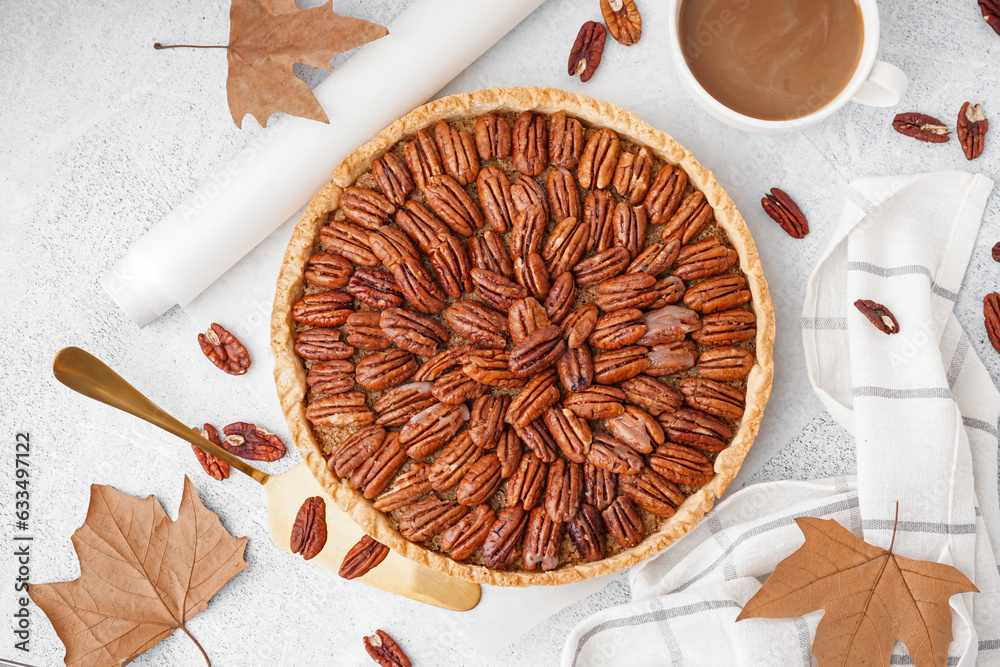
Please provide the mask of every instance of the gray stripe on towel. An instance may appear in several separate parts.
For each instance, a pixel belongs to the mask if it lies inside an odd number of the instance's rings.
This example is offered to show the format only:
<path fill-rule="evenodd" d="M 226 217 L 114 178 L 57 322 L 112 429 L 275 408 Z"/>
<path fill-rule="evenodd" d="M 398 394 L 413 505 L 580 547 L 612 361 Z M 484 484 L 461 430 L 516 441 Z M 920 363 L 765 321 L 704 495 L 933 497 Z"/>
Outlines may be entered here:
<path fill-rule="evenodd" d="M 853 388 L 853 397 L 874 397 L 892 399 L 911 399 L 942 398 L 953 399 L 953 395 L 949 388 L 937 387 L 906 389 L 895 389 L 873 386 L 861 386 Z"/>
<path fill-rule="evenodd" d="M 909 265 L 887 268 L 878 266 L 868 262 L 850 261 L 846 264 L 848 270 L 862 271 L 882 277 L 895 277 L 907 275 L 925 275 L 930 282 L 933 292 L 951 301 L 957 300 L 958 294 L 940 286 L 934 281 L 932 273 L 928 268 L 921 265 Z"/>
<path fill-rule="evenodd" d="M 741 605 L 733 601 L 727 600 L 719 600 L 717 601 L 706 601 L 680 607 L 642 614 L 630 617 L 606 621 L 595 626 L 583 635 L 578 643 L 573 662 L 576 665 L 583 647 L 590 638 L 606 630 L 621 627 L 637 626 L 649 623 L 655 623 L 669 619 L 717 609 L 729 608 L 742 609 Z"/>
<path fill-rule="evenodd" d="M 876 530 L 893 531 L 894 525 L 897 531 L 942 534 L 975 534 L 977 530 L 976 524 L 956 524 L 929 522 L 898 522 L 898 524 L 891 520 L 863 520 L 862 525 L 865 530 Z"/>
<path fill-rule="evenodd" d="M 837 318 L 825 317 L 813 318 L 803 317 L 801 320 L 801 326 L 803 329 L 820 330 L 847 330 L 847 318 Z"/>
<path fill-rule="evenodd" d="M 982 420 L 967 417 L 963 417 L 963 425 L 969 428 L 983 431 L 995 437 L 998 437 L 998 431 L 996 426 Z"/>

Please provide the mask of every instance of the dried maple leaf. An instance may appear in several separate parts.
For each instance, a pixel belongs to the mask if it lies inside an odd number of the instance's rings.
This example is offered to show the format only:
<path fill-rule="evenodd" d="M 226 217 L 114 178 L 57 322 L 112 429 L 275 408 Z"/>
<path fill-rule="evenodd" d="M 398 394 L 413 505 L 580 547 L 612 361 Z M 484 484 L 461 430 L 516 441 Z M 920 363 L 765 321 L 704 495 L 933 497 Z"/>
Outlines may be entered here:
<path fill-rule="evenodd" d="M 913 560 L 892 554 L 892 543 L 888 551 L 863 542 L 835 521 L 807 517 L 795 519 L 805 537 L 805 544 L 779 564 L 761 589 L 747 602 L 736 621 L 748 618 L 789 618 L 822 609 L 826 611 L 818 626 L 812 649 L 819 665 L 876 664 L 889 665 L 892 649 L 898 639 L 905 644 L 915 665 L 928 667 L 947 664 L 948 646 L 952 639 L 952 621 L 949 600 L 954 594 L 979 591 L 969 579 L 954 567 L 933 562 Z"/>
<path fill-rule="evenodd" d="M 293 73 L 293 63 L 299 63 L 325 69 L 334 69 L 328 62 L 336 55 L 389 34 L 385 27 L 360 19 L 338 15 L 332 11 L 332 2 L 311 9 L 299 9 L 293 0 L 232 0 L 230 12 L 230 44 L 224 47 L 196 47 L 201 48 L 226 48 L 229 67 L 227 90 L 229 106 L 235 123 L 241 128 L 243 117 L 249 113 L 263 126 L 271 114 L 279 111 L 328 123 L 328 117 L 308 86 Z M 177 48 L 156 44 L 156 48 Z"/>
<path fill-rule="evenodd" d="M 154 495 L 139 499 L 103 485 L 93 485 L 86 521 L 71 538 L 80 561 L 81 576 L 74 581 L 31 585 L 29 593 L 33 601 L 44 611 L 66 648 L 65 665 L 122 665 L 169 636 L 179 628 L 189 635 L 183 623 L 207 608 L 209 599 L 247 564 L 242 557 L 247 539 L 230 536 L 215 514 L 203 506 L 192 483 L 186 478 L 177 521 L 171 521 Z"/>

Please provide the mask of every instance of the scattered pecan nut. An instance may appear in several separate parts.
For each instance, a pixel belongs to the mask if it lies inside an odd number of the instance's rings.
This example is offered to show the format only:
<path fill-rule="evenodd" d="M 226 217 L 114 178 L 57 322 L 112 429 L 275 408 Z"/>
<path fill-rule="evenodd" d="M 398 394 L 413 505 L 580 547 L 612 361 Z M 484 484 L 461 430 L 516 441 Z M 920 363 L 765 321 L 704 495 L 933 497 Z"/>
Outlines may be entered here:
<path fill-rule="evenodd" d="M 320 237 L 323 245 L 329 251 L 334 251 L 350 261 L 364 266 L 375 267 L 379 265 L 380 259 L 374 254 L 368 241 L 369 230 L 345 220 L 334 220 L 320 229 Z"/>
<path fill-rule="evenodd" d="M 691 309 L 679 306 L 668 305 L 648 312 L 644 316 L 648 329 L 646 334 L 639 340 L 637 344 L 650 346 L 681 341 L 687 334 L 697 332 L 702 328 L 702 321 L 698 314 Z"/>
<path fill-rule="evenodd" d="M 613 217 L 616 201 L 609 191 L 597 189 L 592 191 L 585 199 L 583 211 L 584 221 L 589 230 L 587 251 L 601 252 L 607 250 L 613 246 Z"/>
<path fill-rule="evenodd" d="M 634 0 L 601 0 L 601 11 L 609 31 L 614 39 L 625 46 L 630 46 L 638 42 L 641 36 L 641 16 Z"/>
<path fill-rule="evenodd" d="M 892 123 L 893 129 L 902 134 L 925 142 L 936 143 L 943 143 L 949 140 L 949 131 L 946 125 L 939 120 L 926 114 L 911 112 L 896 115 Z"/>
<path fill-rule="evenodd" d="M 985 326 L 988 337 L 994 349 L 1000 352 L 1000 294 L 993 292 L 984 297 L 984 310 Z"/>
<path fill-rule="evenodd" d="M 870 300 L 858 299 L 854 304 L 857 309 L 877 328 L 884 333 L 889 334 L 894 334 L 899 332 L 899 324 L 892 312 L 886 306 Z"/>
<path fill-rule="evenodd" d="M 661 225 L 671 219 L 679 207 L 688 183 L 687 173 L 678 166 L 668 164 L 661 168 L 654 179 L 644 202 L 651 225 Z"/>
<path fill-rule="evenodd" d="M 465 248 L 457 236 L 450 234 L 444 234 L 439 237 L 440 241 L 433 249 L 430 255 L 431 264 L 444 290 L 451 298 L 456 299 L 460 298 L 464 292 L 471 292 L 473 288 L 470 275 L 471 265 Z"/>
<path fill-rule="evenodd" d="M 298 511 L 293 524 L 290 540 L 290 548 L 293 553 L 301 555 L 304 560 L 309 560 L 316 556 L 323 548 L 327 540 L 326 507 L 324 499 L 318 495 L 306 499 L 301 506 Z"/>
<path fill-rule="evenodd" d="M 634 260 L 642 251 L 646 241 L 647 217 L 645 209 L 640 206 L 631 206 L 625 202 L 619 202 L 614 209 L 613 220 L 614 242 L 616 246 L 624 248 L 629 252 L 630 259 Z"/>
<path fill-rule="evenodd" d="M 227 479 L 230 475 L 230 468 L 229 464 L 197 446 L 192 444 L 192 448 L 200 465 L 209 476 L 219 481 Z M 215 444 L 221 447 L 222 445 L 216 429 L 210 424 L 206 423 L 201 430 L 196 427 L 192 428 L 203 437 Z"/>
<path fill-rule="evenodd" d="M 543 419 L 550 434 L 565 457 L 575 463 L 582 463 L 586 461 L 586 456 L 593 438 L 591 429 L 587 421 L 579 417 L 571 411 L 562 407 L 557 404 L 545 412 Z"/>
<path fill-rule="evenodd" d="M 684 246 L 679 252 L 677 261 L 673 272 L 675 276 L 684 280 L 696 280 L 706 278 L 726 272 L 735 265 L 739 258 L 736 250 L 722 245 L 717 238 L 713 236 L 702 241 Z"/>
<path fill-rule="evenodd" d="M 561 324 L 572 309 L 577 295 L 575 280 L 571 272 L 564 271 L 556 277 L 543 304 L 545 311 L 550 321 L 554 324 Z"/>
<path fill-rule="evenodd" d="M 217 367 L 231 375 L 244 375 L 252 364 L 247 349 L 239 340 L 219 324 L 213 323 L 205 333 L 198 335 L 198 341 L 204 355 Z"/>
<path fill-rule="evenodd" d="M 984 19 L 991 28 L 1000 36 L 1000 2 L 997 0 L 977 0 Z"/>
<path fill-rule="evenodd" d="M 600 350 L 616 350 L 634 344 L 647 333 L 648 328 L 641 310 L 634 308 L 623 308 L 607 313 L 599 318 L 588 340 L 592 346 Z"/>
<path fill-rule="evenodd" d="M 356 579 L 366 574 L 377 566 L 385 559 L 389 552 L 389 548 L 366 534 L 361 540 L 351 547 L 344 558 L 338 572 L 339 576 L 348 580 Z"/>
<path fill-rule="evenodd" d="M 578 187 L 572 173 L 564 167 L 554 167 L 549 173 L 546 179 L 546 192 L 549 200 L 551 216 L 560 222 L 570 217 L 582 221 L 582 206 Z M 587 240 L 585 235 L 583 242 L 585 250 Z"/>
<path fill-rule="evenodd" d="M 646 355 L 648 351 L 646 347 L 634 345 L 619 349 L 600 353 L 593 356 L 594 370 L 594 380 L 600 384 L 615 384 L 636 376 L 650 367 L 651 361 Z"/>
<path fill-rule="evenodd" d="M 245 459 L 269 462 L 281 459 L 286 454 L 286 446 L 277 435 L 251 423 L 235 422 L 224 427 L 223 432 L 226 437 L 221 442 L 222 446 L 231 453 Z"/>
<path fill-rule="evenodd" d="M 426 314 L 436 314 L 445 308 L 445 294 L 440 286 L 432 277 L 420 261 L 413 258 L 407 257 L 393 269 L 393 275 L 401 291 L 408 302 L 417 310 Z"/>
<path fill-rule="evenodd" d="M 449 227 L 443 222 L 425 205 L 412 199 L 406 202 L 403 207 L 396 215 L 395 222 L 411 241 L 417 245 L 425 254 L 430 255 L 434 247 L 439 241 L 440 235 L 450 233 Z"/>
<path fill-rule="evenodd" d="M 636 475 L 643 467 L 643 458 L 639 453 L 616 438 L 607 434 L 595 433 L 587 459 L 593 465 L 613 473 L 621 475 Z"/>
<path fill-rule="evenodd" d="M 526 384 L 527 380 L 514 374 L 509 367 L 509 354 L 501 350 L 477 350 L 466 357 L 461 370 L 475 381 L 488 386 L 515 388 L 522 387 Z"/>
<path fill-rule="evenodd" d="M 967 160 L 971 160 L 980 156 L 984 147 L 984 139 L 989 127 L 989 122 L 986 118 L 979 103 L 971 107 L 969 102 L 965 102 L 959 113 L 957 125 L 957 134 Z"/>
<path fill-rule="evenodd" d="M 503 240 L 498 233 L 491 229 L 486 229 L 481 236 L 476 236 L 469 239 L 466 250 L 469 257 L 471 268 L 487 270 L 509 279 L 514 277 L 513 261 Z"/>
<path fill-rule="evenodd" d="M 476 399 L 470 412 L 470 433 L 476 445 L 483 449 L 491 449 L 497 446 L 505 426 L 505 416 L 511 400 L 510 394 L 487 394 Z"/>
<path fill-rule="evenodd" d="M 523 452 L 523 446 L 515 431 L 511 428 L 507 428 L 501 434 L 496 446 L 496 452 L 501 461 L 501 476 L 505 479 L 510 478 L 518 468 Z"/>
<path fill-rule="evenodd" d="M 411 667 L 411 662 L 399 646 L 388 634 L 378 629 L 375 635 L 363 638 L 366 651 L 372 659 L 382 667 Z"/>
<path fill-rule="evenodd" d="M 606 41 L 606 31 L 604 25 L 594 21 L 588 21 L 583 24 L 576 38 L 569 57 L 568 72 L 570 76 L 580 76 L 582 82 L 587 82 L 594 74 L 600 63 Z"/>
<path fill-rule="evenodd" d="M 594 329 L 599 318 L 599 312 L 597 306 L 590 304 L 584 304 L 572 311 L 563 322 L 561 328 L 563 335 L 567 340 L 567 344 L 570 349 L 578 348 L 586 341 Z"/>
<path fill-rule="evenodd" d="M 628 266 L 625 273 L 647 273 L 655 278 L 672 267 L 676 261 L 681 247 L 680 242 L 676 239 L 670 239 L 662 243 L 650 243 Z M 680 286 L 684 289 L 683 281 Z"/>
<path fill-rule="evenodd" d="M 593 297 L 593 303 L 606 313 L 621 309 L 636 308 L 641 310 L 648 307 L 659 297 L 659 293 L 653 288 L 656 282 L 655 278 L 645 273 L 626 273 L 603 281 L 598 284 Z"/>
<path fill-rule="evenodd" d="M 676 239 L 685 244 L 690 242 L 700 234 L 711 221 L 714 215 L 714 211 L 707 201 L 703 193 L 696 191 L 685 197 L 672 217 L 667 221 L 661 234 L 663 240 Z"/>
<path fill-rule="evenodd" d="M 453 366 L 461 366 L 466 360 L 468 354 L 479 349 L 474 345 L 467 344 L 450 347 L 428 359 L 414 376 L 414 380 L 421 382 L 432 382 Z"/>
<path fill-rule="evenodd" d="M 583 468 L 581 464 L 569 461 L 563 458 L 557 458 L 549 467 L 545 501 L 545 510 L 551 520 L 555 522 L 566 522 L 572 520 L 579 509 L 583 492 Z"/>
<path fill-rule="evenodd" d="M 470 273 L 477 294 L 483 302 L 502 312 L 508 312 L 516 300 L 527 296 L 525 289 L 520 285 L 509 280 L 503 276 L 492 272 L 480 269 L 472 269 Z"/>
<path fill-rule="evenodd" d="M 809 233 L 808 221 L 798 206 L 787 193 L 777 188 L 772 188 L 770 192 L 761 199 L 761 204 L 766 213 L 781 226 L 784 231 L 794 238 L 800 239 Z"/>

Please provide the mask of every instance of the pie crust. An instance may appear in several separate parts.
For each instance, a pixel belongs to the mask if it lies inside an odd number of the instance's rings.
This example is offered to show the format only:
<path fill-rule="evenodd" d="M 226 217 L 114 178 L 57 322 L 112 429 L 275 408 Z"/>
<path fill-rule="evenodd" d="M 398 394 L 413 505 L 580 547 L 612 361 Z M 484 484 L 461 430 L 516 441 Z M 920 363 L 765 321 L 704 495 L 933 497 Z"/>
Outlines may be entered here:
<path fill-rule="evenodd" d="M 774 313 L 759 258 L 747 226 L 734 204 L 712 174 L 670 136 L 655 129 L 627 111 L 603 101 L 555 89 L 528 87 L 503 89 L 494 88 L 443 98 L 411 111 L 344 160 L 330 180 L 310 202 L 289 243 L 278 278 L 271 327 L 271 342 L 275 360 L 274 381 L 293 440 L 312 473 L 341 509 L 349 514 L 366 533 L 407 557 L 430 568 L 473 581 L 503 586 L 560 585 L 612 573 L 654 555 L 690 530 L 709 510 L 737 473 L 757 433 L 770 392 L 773 370 Z M 656 158 L 683 167 L 691 185 L 702 192 L 714 210 L 715 225 L 723 230 L 739 257 L 738 266 L 747 279 L 756 318 L 755 362 L 746 380 L 746 407 L 729 446 L 717 454 L 714 478 L 686 498 L 672 517 L 664 520 L 636 546 L 597 561 L 561 565 L 552 571 L 496 570 L 480 565 L 453 561 L 449 556 L 409 541 L 400 534 L 392 518 L 376 510 L 367 498 L 330 472 L 318 439 L 305 415 L 307 394 L 306 367 L 295 350 L 296 324 L 291 315 L 292 306 L 305 293 L 304 266 L 319 244 L 319 232 L 329 212 L 337 208 L 341 193 L 370 168 L 371 161 L 421 129 L 431 129 L 440 120 L 452 121 L 474 118 L 488 112 L 521 112 L 527 110 L 549 115 L 561 110 L 594 128 L 610 128 L 623 140 L 646 146 Z"/>

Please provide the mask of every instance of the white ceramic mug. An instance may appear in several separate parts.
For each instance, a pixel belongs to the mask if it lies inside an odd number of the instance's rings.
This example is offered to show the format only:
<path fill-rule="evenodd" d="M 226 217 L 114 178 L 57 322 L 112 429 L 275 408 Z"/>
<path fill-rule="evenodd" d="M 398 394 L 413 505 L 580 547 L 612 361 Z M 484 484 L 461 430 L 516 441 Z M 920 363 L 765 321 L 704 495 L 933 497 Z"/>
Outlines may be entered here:
<path fill-rule="evenodd" d="M 862 50 L 857 68 L 847 86 L 832 100 L 817 111 L 795 119 L 775 121 L 759 119 L 736 112 L 715 99 L 704 89 L 691 72 L 682 51 L 679 27 L 679 14 L 682 0 L 668 0 L 668 46 L 683 85 L 696 102 L 715 118 L 733 127 L 752 132 L 778 132 L 801 128 L 829 117 L 850 101 L 880 107 L 893 106 L 901 101 L 907 86 L 907 78 L 904 72 L 895 66 L 876 59 L 879 37 L 879 16 L 876 0 L 855 0 L 860 8 L 864 32 Z"/>

